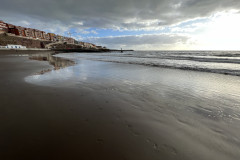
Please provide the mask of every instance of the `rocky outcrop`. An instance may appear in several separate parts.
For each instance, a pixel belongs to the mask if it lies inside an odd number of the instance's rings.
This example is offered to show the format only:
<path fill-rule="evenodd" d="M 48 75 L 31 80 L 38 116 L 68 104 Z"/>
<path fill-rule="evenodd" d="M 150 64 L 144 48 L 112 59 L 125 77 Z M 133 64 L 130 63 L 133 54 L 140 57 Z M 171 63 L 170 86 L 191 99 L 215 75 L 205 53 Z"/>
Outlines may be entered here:
<path fill-rule="evenodd" d="M 60 43 L 51 43 L 53 44 L 49 44 L 48 43 L 47 48 L 54 49 L 82 49 L 83 47 L 79 45 L 75 44 Z"/>

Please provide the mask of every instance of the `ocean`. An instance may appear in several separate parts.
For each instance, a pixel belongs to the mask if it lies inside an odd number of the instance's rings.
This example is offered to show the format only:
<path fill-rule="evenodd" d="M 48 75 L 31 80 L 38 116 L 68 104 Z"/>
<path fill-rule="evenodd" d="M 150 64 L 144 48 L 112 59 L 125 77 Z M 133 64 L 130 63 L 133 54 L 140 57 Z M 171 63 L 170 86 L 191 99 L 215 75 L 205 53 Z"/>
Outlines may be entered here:
<path fill-rule="evenodd" d="M 127 52 L 119 53 L 121 52 L 103 53 L 86 53 L 82 54 L 78 53 L 74 54 L 75 53 L 69 54 L 62 54 L 61 56 L 68 58 L 82 58 L 92 60 L 123 63 L 145 65 L 159 67 L 174 68 L 188 70 L 193 70 L 200 71 L 217 73 L 234 75 L 239 76 L 240 74 L 240 51 L 135 51 L 133 52 Z"/>
<path fill-rule="evenodd" d="M 161 157 L 166 157 L 163 159 L 208 159 L 235 160 L 240 158 L 240 154 L 239 150 L 240 144 L 240 76 L 240 52 L 236 51 L 135 51 L 121 53 L 117 52 L 105 53 L 63 53 L 48 57 L 55 69 L 43 74 L 36 74 L 25 77 L 25 81 L 34 85 L 61 88 L 71 88 L 80 92 L 83 88 L 91 90 L 87 97 L 92 98 L 91 94 L 104 95 L 113 110 L 118 106 L 116 110 L 117 119 L 116 126 L 120 126 L 127 123 L 127 127 L 133 136 L 131 140 L 143 143 L 136 148 L 132 150 L 142 155 L 135 159 L 146 159 L 158 159 Z M 120 130 L 117 139 L 127 132 Z M 117 145 L 124 146 L 128 143 L 123 140 Z M 110 103 L 112 99 L 116 99 L 121 102 L 115 103 Z M 120 153 L 133 154 L 123 149 Z M 74 66 L 70 61 L 75 62 Z"/>

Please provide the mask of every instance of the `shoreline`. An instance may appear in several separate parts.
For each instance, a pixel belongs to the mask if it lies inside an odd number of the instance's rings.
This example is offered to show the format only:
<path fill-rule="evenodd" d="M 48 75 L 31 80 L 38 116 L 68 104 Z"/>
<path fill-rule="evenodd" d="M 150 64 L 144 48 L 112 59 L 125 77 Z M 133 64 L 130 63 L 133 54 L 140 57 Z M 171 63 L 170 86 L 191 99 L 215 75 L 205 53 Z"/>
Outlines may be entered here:
<path fill-rule="evenodd" d="M 31 54 L 46 53 L 53 53 L 55 52 L 50 50 L 44 49 L 37 49 L 33 48 L 35 49 L 16 49 L 18 50 L 12 49 L 0 49 L 0 56 L 2 55 L 6 55 L 21 54 Z"/>
<path fill-rule="evenodd" d="M 112 159 L 119 160 L 123 159 L 139 160 L 143 160 L 147 157 L 151 157 L 156 160 L 158 156 L 152 148 L 148 146 L 145 140 L 139 140 L 130 126 L 131 118 L 137 115 L 129 110 L 127 114 L 121 110 L 126 109 L 127 103 L 116 97 L 102 91 L 95 91 L 90 88 L 82 86 L 79 88 L 53 87 L 39 86 L 25 82 L 24 78 L 45 69 L 50 69 L 53 67 L 45 61 L 41 61 L 29 60 L 28 57 L 16 56 L 0 56 L 0 71 L 1 75 L 0 84 L 1 82 L 0 93 L 1 98 L 0 105 L 0 135 L 1 139 L 0 150 L 0 158 L 5 160 L 28 159 L 42 159 L 51 160 L 56 158 L 61 160 L 76 159 Z"/>
<path fill-rule="evenodd" d="M 53 68 L 48 61 L 31 60 L 28 56 L 0 56 L 0 68 L 1 80 L 0 93 L 1 99 L 0 106 L 0 158 L 5 160 L 28 159 L 54 159 L 65 160 L 72 159 L 141 160 L 151 159 L 156 160 L 162 159 L 169 160 L 214 159 L 222 160 L 227 159 L 236 159 L 240 157 L 238 150 L 238 135 L 240 128 L 237 121 L 227 115 L 238 114 L 237 110 L 227 108 L 226 103 L 239 102 L 234 93 L 238 94 L 238 77 L 234 77 L 204 73 L 192 72 L 170 69 L 165 69 L 135 65 L 81 60 L 76 65 L 50 72 L 46 74 L 33 76 L 32 83 L 26 82 L 25 78 L 43 70 Z M 218 108 L 222 109 L 222 114 L 226 116 L 218 115 Z M 224 98 L 223 105 L 220 100 Z M 60 61 L 61 65 L 65 63 Z"/>
<path fill-rule="evenodd" d="M 62 53 L 77 52 L 84 52 L 88 53 L 93 52 L 111 52 L 111 50 L 107 49 L 93 49 L 89 48 L 91 49 L 54 49 L 52 50 L 58 53 Z"/>

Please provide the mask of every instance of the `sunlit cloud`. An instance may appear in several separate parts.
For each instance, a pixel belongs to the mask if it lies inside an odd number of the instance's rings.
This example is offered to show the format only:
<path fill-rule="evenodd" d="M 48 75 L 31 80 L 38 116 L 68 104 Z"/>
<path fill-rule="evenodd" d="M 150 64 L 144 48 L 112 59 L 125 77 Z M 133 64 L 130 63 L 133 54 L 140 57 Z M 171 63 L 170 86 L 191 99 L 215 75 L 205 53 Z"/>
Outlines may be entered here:
<path fill-rule="evenodd" d="M 109 47 L 116 46 L 120 43 L 112 44 L 108 39 L 123 40 L 121 46 L 129 46 L 130 37 L 135 37 L 136 45 L 131 45 L 132 49 L 144 49 L 148 48 L 157 49 L 167 48 L 172 49 L 217 49 L 240 50 L 238 43 L 240 35 L 239 31 L 240 25 L 239 19 L 240 1 L 236 0 L 227 1 L 225 0 L 176 0 L 124 0 L 111 2 L 104 0 L 91 0 L 87 1 L 79 0 L 42 0 L 38 2 L 30 0 L 23 0 L 19 1 L 11 0 L 1 0 L 0 11 L 1 19 L 7 22 L 22 26 L 34 28 L 67 36 L 71 33 L 71 36 L 79 40 L 95 42 L 98 38 L 97 44 Z M 162 37 L 166 42 L 159 40 L 159 35 L 183 35 L 188 39 L 176 44 L 177 39 L 171 43 Z M 150 37 L 147 35 L 155 35 L 155 43 L 148 44 L 142 37 Z M 26 10 L 26 6 L 32 6 Z M 176 36 L 171 37 L 176 38 Z"/>
<path fill-rule="evenodd" d="M 240 19 L 240 13 L 235 10 L 230 10 L 232 11 L 224 12 L 220 12 L 216 14 L 211 17 L 211 21 L 205 24 L 198 27 L 199 33 L 192 34 L 192 38 L 196 40 L 198 42 L 197 43 L 194 47 L 194 49 L 218 50 L 240 50 L 240 47 L 238 43 L 240 40 L 240 32 L 239 30 L 240 26 L 240 22 L 237 20 Z"/>
<path fill-rule="evenodd" d="M 180 46 L 183 44 L 187 43 L 188 39 L 190 38 L 185 35 L 177 34 L 144 34 L 140 35 L 126 36 L 104 37 L 93 37 L 85 38 L 85 40 L 94 43 L 98 44 L 107 45 L 113 48 L 119 49 L 120 48 L 130 49 L 134 48 L 140 50 L 155 50 L 162 49 L 160 50 L 173 49 L 177 49 L 176 46 Z"/>

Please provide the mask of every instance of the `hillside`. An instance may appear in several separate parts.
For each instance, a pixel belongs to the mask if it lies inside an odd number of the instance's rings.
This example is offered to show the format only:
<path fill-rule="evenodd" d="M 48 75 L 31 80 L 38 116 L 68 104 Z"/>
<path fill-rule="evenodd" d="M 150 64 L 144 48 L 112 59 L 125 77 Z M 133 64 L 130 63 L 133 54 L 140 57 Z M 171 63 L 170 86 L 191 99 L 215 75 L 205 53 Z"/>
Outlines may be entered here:
<path fill-rule="evenodd" d="M 6 34 L 0 34 L 0 46 L 5 46 L 9 44 L 12 44 L 26 46 L 28 48 L 45 48 L 46 45 L 52 42 L 50 41 L 43 41 L 30 39 L 13 36 L 10 36 Z"/>

